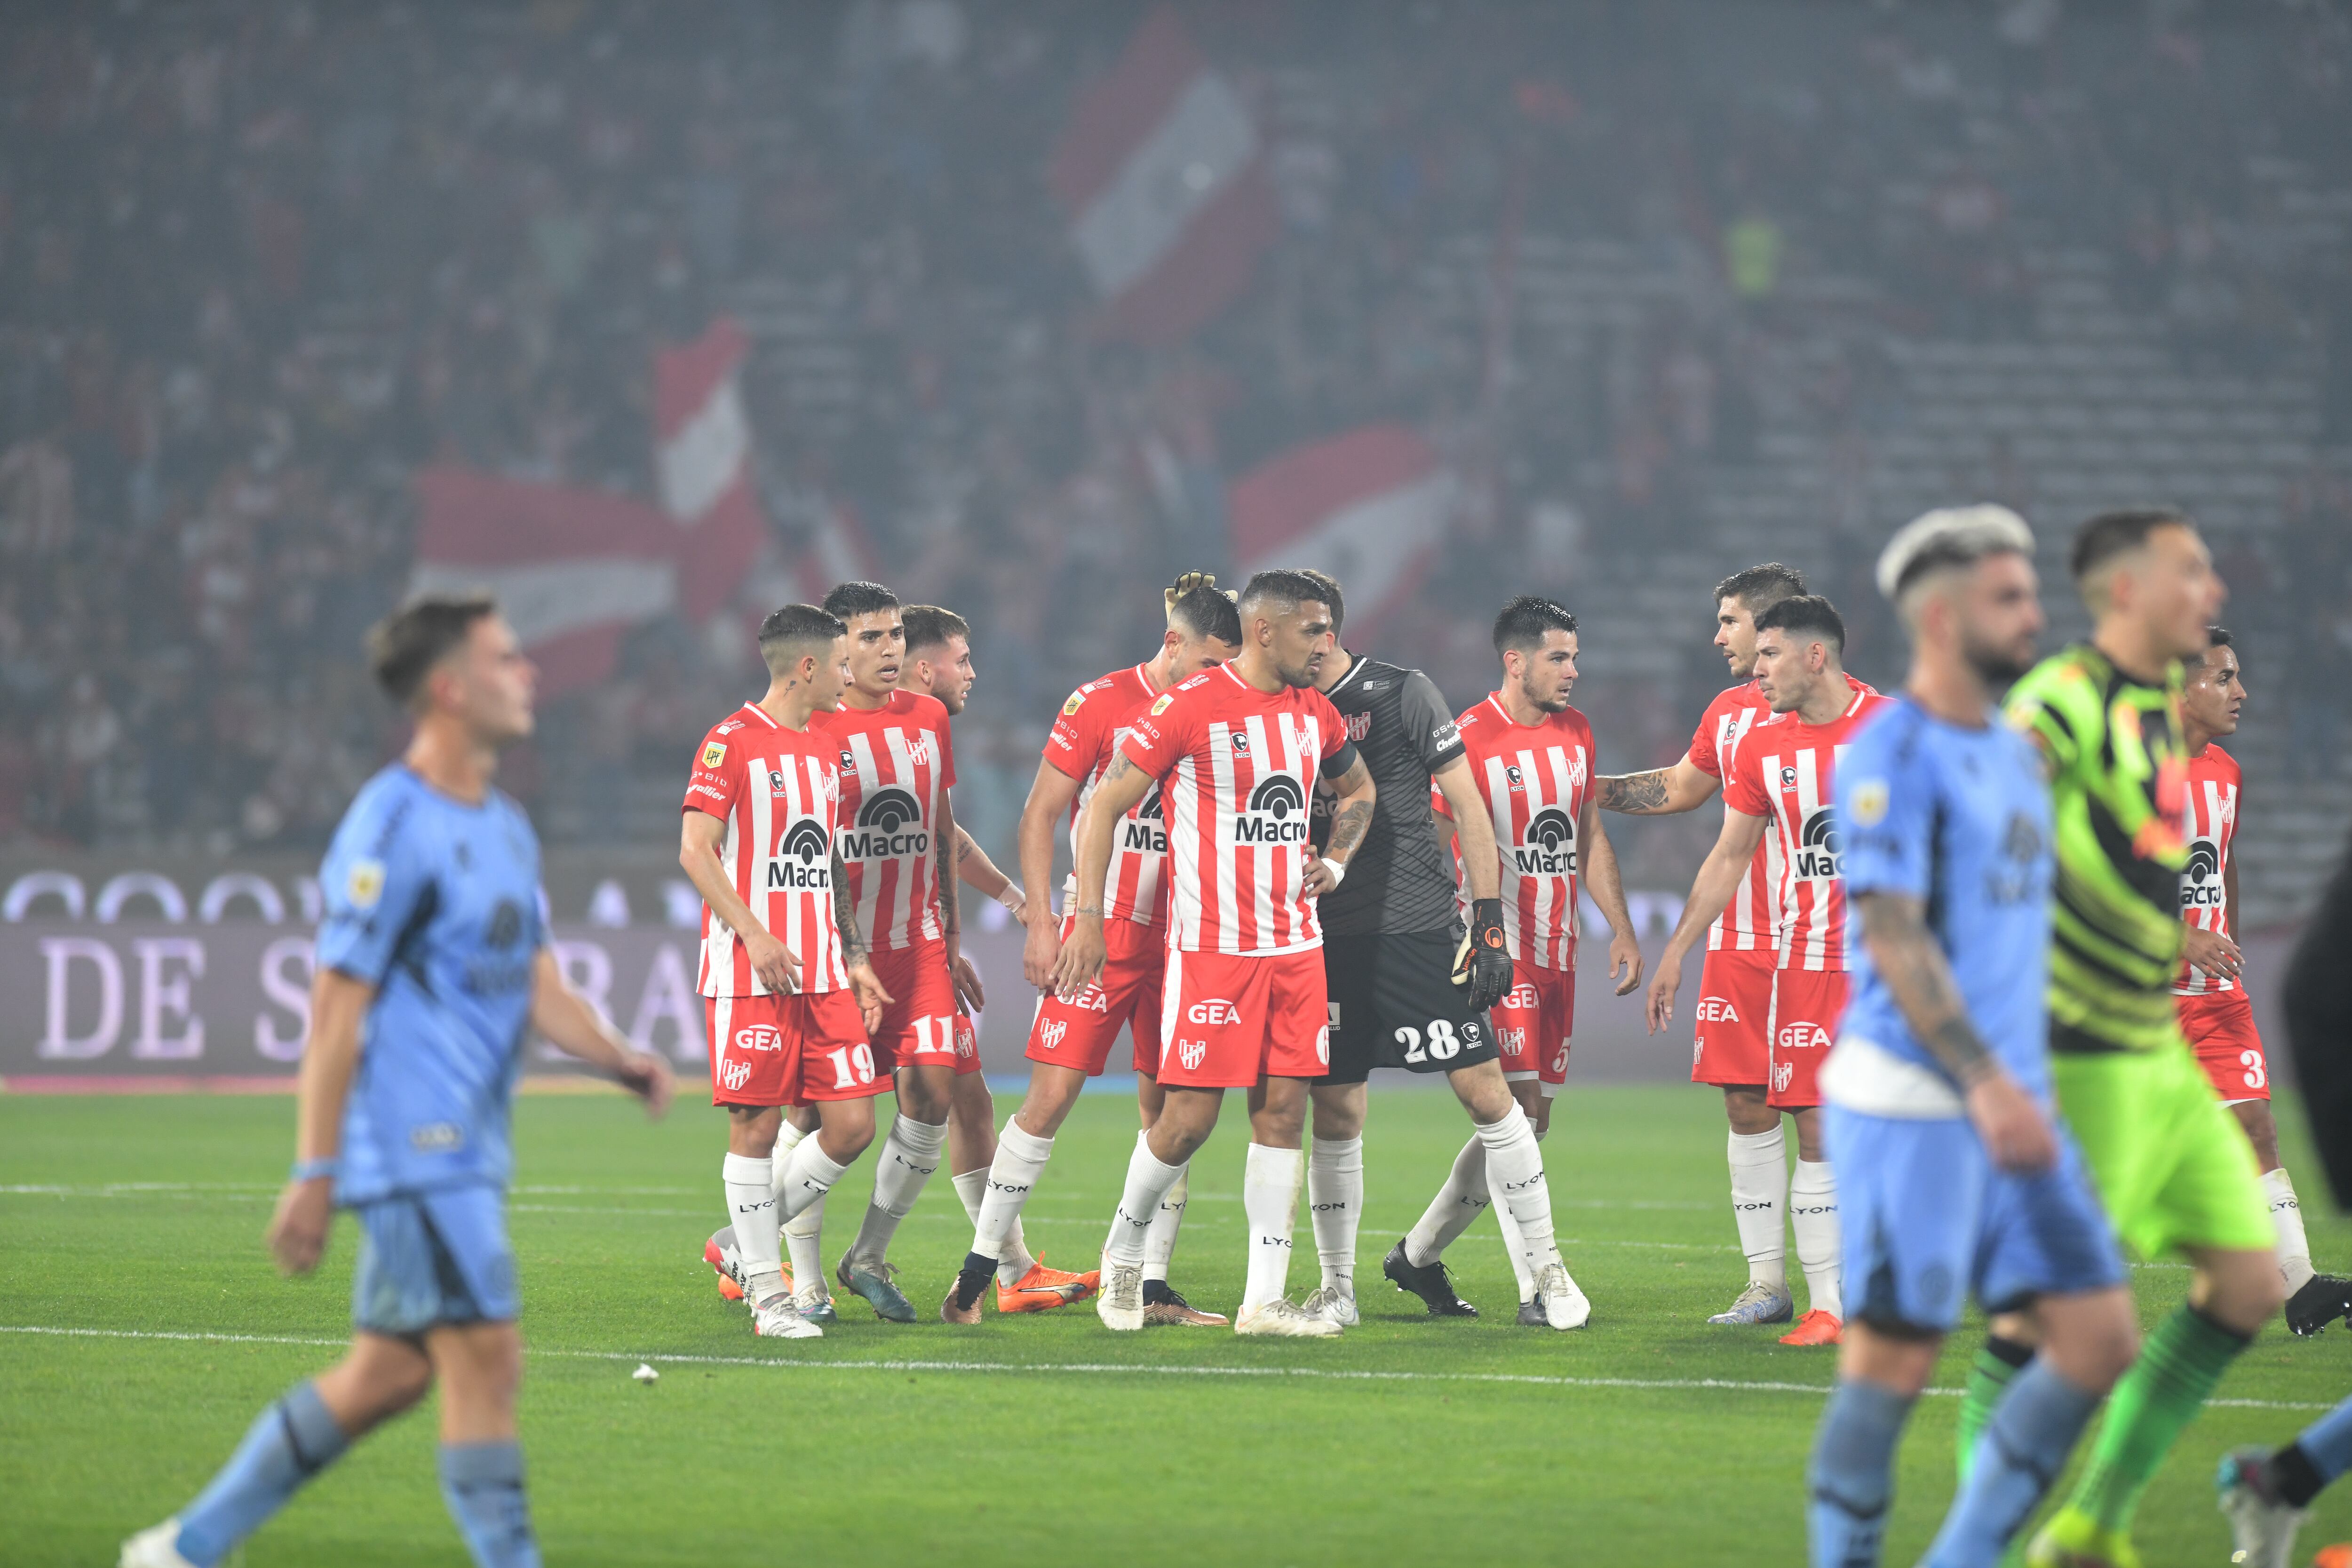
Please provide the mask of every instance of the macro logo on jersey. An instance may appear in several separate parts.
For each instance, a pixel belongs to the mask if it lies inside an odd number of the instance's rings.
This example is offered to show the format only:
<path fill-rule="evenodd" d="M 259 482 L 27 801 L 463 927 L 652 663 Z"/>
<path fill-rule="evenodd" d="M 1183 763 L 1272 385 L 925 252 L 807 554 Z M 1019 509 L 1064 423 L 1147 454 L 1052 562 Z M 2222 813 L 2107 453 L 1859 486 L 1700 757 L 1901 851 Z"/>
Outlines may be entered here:
<path fill-rule="evenodd" d="M 779 842 L 777 854 L 767 862 L 766 886 L 772 890 L 830 891 L 831 856 L 829 837 L 824 826 L 814 819 L 803 816 L 793 823 Z"/>
<path fill-rule="evenodd" d="M 886 786 L 866 796 L 857 810 L 855 828 L 841 835 L 845 858 L 869 860 L 920 857 L 928 854 L 931 837 L 922 825 L 920 806 L 910 791 L 896 786 Z"/>
<path fill-rule="evenodd" d="M 2221 855 L 2219 846 L 2210 839 L 2201 837 L 2191 841 L 2181 889 L 2183 909 L 2221 902 L 2222 895 L 2221 878 Z"/>
<path fill-rule="evenodd" d="M 801 990 L 818 994 L 847 986 L 836 928 L 831 870 L 839 791 L 831 738 L 784 729 L 754 704 L 745 704 L 728 722 L 735 737 L 730 744 L 712 740 L 699 756 L 720 752 L 719 766 L 696 768 L 686 792 L 684 809 L 719 819 L 725 829 L 716 850 L 721 872 L 757 921 L 802 960 Z M 706 907 L 697 986 L 706 997 L 769 994 L 738 934 Z"/>
<path fill-rule="evenodd" d="M 1463 713 L 1454 724 L 1493 829 L 1498 852 L 1506 950 L 1513 959 L 1553 970 L 1572 969 L 1580 819 L 1589 801 L 1592 742 L 1589 722 L 1571 707 L 1530 726 L 1519 725 L 1494 695 Z"/>
<path fill-rule="evenodd" d="M 1144 798 L 1123 825 L 1122 847 L 1129 851 L 1163 856 L 1167 848 L 1164 810 L 1160 784 L 1155 780 Z"/>
<path fill-rule="evenodd" d="M 1522 876 L 1575 877 L 1578 872 L 1574 820 L 1558 807 L 1545 807 L 1528 816 L 1523 840 L 1513 847 L 1512 852 L 1517 869 Z"/>
<path fill-rule="evenodd" d="M 1305 844 L 1311 835 L 1306 792 L 1297 781 L 1286 773 L 1276 773 L 1265 776 L 1250 793 L 1245 809 L 1234 814 L 1233 837 L 1236 845 L 1269 845 Z M 1237 733 L 1234 738 L 1238 748 L 1247 738 Z"/>
<path fill-rule="evenodd" d="M 952 744 L 945 707 L 929 695 L 900 689 L 876 709 L 856 709 L 847 705 L 813 719 L 811 728 L 841 753 L 839 818 L 833 843 L 843 861 L 860 928 L 877 950 L 900 950 L 939 939 L 942 932 L 938 899 L 938 825 L 943 818 L 954 776 Z"/>
<path fill-rule="evenodd" d="M 1780 877 L 1773 931 L 1780 969 L 1838 973 L 1849 967 L 1842 824 L 1834 806 L 1836 772 L 1852 734 L 1887 700 L 1861 687 L 1843 711 L 1823 725 L 1808 724 L 1793 712 L 1758 721 L 1742 741 L 1732 765 L 1722 774 L 1727 808 L 1766 820 L 1762 841 L 1779 846 Z"/>
<path fill-rule="evenodd" d="M 1791 863 L 1793 876 L 1809 879 L 1834 879 L 1840 876 L 1840 841 L 1834 809 L 1825 805 L 1810 815 L 1802 825 L 1800 847 Z"/>

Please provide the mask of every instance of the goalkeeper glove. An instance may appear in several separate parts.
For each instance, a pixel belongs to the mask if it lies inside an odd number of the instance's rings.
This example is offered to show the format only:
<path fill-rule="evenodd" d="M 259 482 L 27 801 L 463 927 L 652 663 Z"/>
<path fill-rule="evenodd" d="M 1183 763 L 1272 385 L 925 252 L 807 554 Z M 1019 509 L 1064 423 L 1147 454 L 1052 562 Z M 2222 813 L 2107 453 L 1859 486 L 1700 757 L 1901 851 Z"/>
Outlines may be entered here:
<path fill-rule="evenodd" d="M 1474 1011 L 1486 1012 L 1503 999 L 1512 986 L 1514 966 L 1507 950 L 1500 899 L 1479 900 L 1473 902 L 1470 921 L 1456 954 L 1452 978 L 1454 984 L 1466 988 L 1468 1006 Z"/>

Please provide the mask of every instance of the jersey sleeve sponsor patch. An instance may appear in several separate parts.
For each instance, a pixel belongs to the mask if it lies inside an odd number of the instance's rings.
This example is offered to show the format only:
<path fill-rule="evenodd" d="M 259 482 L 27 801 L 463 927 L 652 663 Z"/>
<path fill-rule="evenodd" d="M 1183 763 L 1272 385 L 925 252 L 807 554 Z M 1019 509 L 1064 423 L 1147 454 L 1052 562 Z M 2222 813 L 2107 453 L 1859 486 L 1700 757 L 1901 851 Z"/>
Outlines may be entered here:
<path fill-rule="evenodd" d="M 385 868 L 383 860 L 371 858 L 362 858 L 352 860 L 346 880 L 346 890 L 351 905 L 357 910 L 372 910 L 380 900 L 384 884 Z"/>
<path fill-rule="evenodd" d="M 700 754 L 700 765 L 706 769 L 716 769 L 724 763 L 728 749 L 726 743 L 715 740 L 707 742 Z"/>
<path fill-rule="evenodd" d="M 1065 717 L 1075 716 L 1084 705 L 1086 699 L 1084 689 L 1073 691 L 1063 706 L 1062 712 Z"/>
<path fill-rule="evenodd" d="M 1157 717 L 1164 713 L 1173 701 L 1173 690 L 1161 694 L 1154 702 L 1149 710 L 1150 716 Z"/>

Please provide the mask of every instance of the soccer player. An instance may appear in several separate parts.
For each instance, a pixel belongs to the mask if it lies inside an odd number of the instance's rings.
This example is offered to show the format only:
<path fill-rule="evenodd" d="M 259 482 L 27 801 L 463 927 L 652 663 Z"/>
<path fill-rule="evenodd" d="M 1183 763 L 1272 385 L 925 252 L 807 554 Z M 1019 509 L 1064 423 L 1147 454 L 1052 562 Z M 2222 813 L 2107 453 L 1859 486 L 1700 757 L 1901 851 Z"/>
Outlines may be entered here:
<path fill-rule="evenodd" d="M 1808 1310 L 1781 1342 L 1795 1345 L 1837 1343 L 1843 1317 L 1839 1231 L 1834 1181 L 1822 1141 L 1815 1076 L 1846 1000 L 1847 939 L 1833 782 L 1838 754 L 1862 721 L 1885 700 L 1843 671 L 1843 624 L 1826 598 L 1800 595 L 1781 600 L 1756 617 L 1754 679 L 1772 715 L 1751 725 L 1723 775 L 1726 812 L 1722 834 L 1702 868 L 1649 989 L 1649 1024 L 1653 1032 L 1671 1022 L 1684 954 L 1742 888 L 1759 843 L 1769 834 L 1777 843 L 1776 969 L 1769 995 L 1767 1110 L 1793 1112 L 1799 1133 L 1799 1165 L 1790 1193 L 1797 1249 L 1809 1290 Z M 1743 1321 L 1737 1308 L 1721 1321 Z"/>
<path fill-rule="evenodd" d="M 514 1402 L 523 1363 L 516 1278 L 502 1204 L 512 1164 L 509 1112 L 529 1030 L 614 1077 L 660 1115 L 670 1096 L 670 1076 L 657 1058 L 632 1049 L 565 981 L 547 942 L 537 839 L 522 809 L 491 785 L 499 751 L 531 732 L 534 671 L 492 599 L 438 596 L 412 601 L 372 629 L 367 644 L 375 680 L 415 719 L 410 747 L 362 787 L 341 824 L 319 876 L 325 904 L 299 1091 L 296 1160 L 268 1229 L 269 1248 L 287 1273 L 308 1274 L 322 1257 L 337 1206 L 353 1210 L 361 1227 L 351 1351 L 336 1366 L 292 1389 L 258 1417 L 224 1469 L 179 1514 L 124 1542 L 124 1568 L 214 1568 L 364 1434 L 421 1402 L 438 1381 L 442 1494 L 475 1562 L 486 1568 L 534 1568 L 541 1561 L 526 1496 Z"/>
<path fill-rule="evenodd" d="M 1141 1329 L 1143 1247 L 1163 1199 L 1213 1128 L 1225 1089 L 1249 1089 L 1252 1133 L 1242 1195 L 1250 1235 L 1247 1289 L 1234 1324 L 1236 1333 L 1331 1338 L 1340 1326 L 1286 1300 L 1285 1286 L 1304 1161 L 1299 1147 L 1310 1081 L 1329 1068 L 1327 993 L 1315 900 L 1339 884 L 1371 821 L 1376 788 L 1337 710 L 1313 686 L 1334 645 L 1330 609 L 1316 582 L 1293 570 L 1257 573 L 1238 597 L 1243 643 L 1236 658 L 1164 692 L 1139 716 L 1079 815 L 1074 918 L 1055 963 L 1055 991 L 1066 1003 L 1102 981 L 1106 958 L 1106 883 L 1118 826 L 1158 785 L 1166 816 L 1171 880 L 1168 956 L 1160 1014 L 1162 1111 L 1134 1152 L 1104 1251 L 1097 1314 L 1113 1330 Z M 1333 832 L 1319 856 L 1310 847 L 1310 801 L 1318 773 L 1336 783 Z"/>
<path fill-rule="evenodd" d="M 1780 1112 L 1769 1106 L 1769 1029 L 1781 873 L 1779 837 L 1766 834 L 1724 914 L 1709 929 L 1696 1022 L 1692 1080 L 1720 1087 L 1729 1128 L 1727 1149 L 1733 1215 L 1749 1269 L 1749 1281 L 1727 1311 L 1709 1318 L 1716 1324 L 1778 1324 L 1794 1316 L 1785 1273 L 1785 1215 L 1791 1191 Z M 1771 710 L 1754 680 L 1757 616 L 1806 589 L 1801 574 L 1776 562 L 1735 573 L 1716 587 L 1716 638 L 1735 681 L 1708 706 L 1684 756 L 1671 767 L 1595 780 L 1595 798 L 1600 808 L 1634 815 L 1674 815 L 1701 806 L 1726 780 L 1748 731 Z M 1800 1226 L 1814 1234 L 1811 1250 L 1834 1252 L 1833 1234 L 1822 1236 L 1828 1172 L 1806 1153 L 1809 1122 L 1801 1116 L 1797 1188 L 1804 1194 Z"/>
<path fill-rule="evenodd" d="M 1577 635 L 1574 616 L 1551 599 L 1523 595 L 1504 605 L 1491 634 L 1505 675 L 1501 688 L 1453 722 L 1463 750 L 1436 773 L 1437 802 L 1460 849 L 1474 965 L 1493 963 L 1501 987 L 1489 1018 L 1501 1078 L 1538 1142 L 1548 1131 L 1550 1096 L 1564 1079 L 1573 1019 L 1575 914 L 1580 871 L 1612 924 L 1611 972 L 1624 973 L 1620 994 L 1638 984 L 1643 963 L 1590 791 L 1594 752 L 1590 725 L 1567 700 L 1576 674 Z M 1480 1124 L 1419 1223 L 1388 1253 L 1383 1274 L 1423 1299 L 1433 1316 L 1473 1314 L 1455 1296 L 1440 1258 L 1444 1248 L 1492 1203 L 1486 1160 L 1487 1124 Z M 1556 1327 L 1510 1203 L 1492 1204 L 1518 1285 L 1519 1323 Z M 1383 725 L 1376 714 L 1363 745 L 1389 795 L 1376 746 Z M 1334 1053 L 1349 1031 L 1343 1002 Z M 1475 1008 L 1495 986 L 1471 993 L 1465 1005 Z M 1464 1094 L 1468 1073 L 1456 1072 L 1452 1082 Z M 1479 901 L 1490 893 L 1496 901 L 1482 912 Z M 1327 954 L 1341 950 L 1327 935 Z"/>
<path fill-rule="evenodd" d="M 2179 1436 L 2238 1354 L 2284 1303 L 2274 1224 L 2242 1130 L 2211 1090 L 2181 1035 L 2171 990 L 2185 936 L 2179 899 L 2189 850 L 2181 831 L 2188 760 L 2179 707 L 2180 661 L 2202 656 L 2223 588 L 2194 525 L 2179 512 L 2154 508 L 2102 513 L 2082 525 L 2072 546 L 2071 574 L 2095 624 L 2091 639 L 2048 658 L 2009 693 L 2009 719 L 2040 747 L 2053 791 L 2059 868 L 2047 996 L 2056 1093 L 2119 1237 L 2145 1258 L 2184 1252 L 2193 1266 L 2189 1302 L 2152 1331 L 2141 1359 L 2117 1385 L 2074 1493 L 2027 1548 L 2029 1564 L 2130 1564 L 2137 1560 L 2128 1531 L 2137 1500 Z M 1997 1317 L 1963 1405 L 1983 1408 L 2005 1380 L 2000 1349 L 2022 1362 L 2032 1328 Z"/>
<path fill-rule="evenodd" d="M 2279 1259 L 2287 1295 L 2285 1321 L 2296 1335 L 2312 1335 L 2352 1308 L 2352 1281 L 2315 1271 L 2296 1189 L 2279 1158 L 2265 1052 L 2242 982 L 2242 957 L 2233 935 L 2237 885 L 2234 837 L 2242 812 L 2241 765 L 2214 741 L 2235 733 L 2244 696 L 2240 659 L 2229 631 L 2218 626 L 2210 628 L 2207 652 L 2184 661 L 2183 722 L 2189 758 L 2184 829 L 2189 840 L 2188 868 L 2181 886 L 2181 915 L 2185 924 L 2183 961 L 2173 985 L 2182 1031 L 2210 1082 L 2242 1124 L 2253 1147 L 2279 1238 Z"/>
<path fill-rule="evenodd" d="M 1115 826 L 1103 904 L 1106 958 L 1101 976 L 1067 999 L 1051 991 L 1063 942 L 1076 921 L 1076 883 L 1069 883 L 1058 921 L 1047 897 L 1025 907 L 1024 976 L 1043 989 L 1025 1051 L 1033 1065 L 1024 1100 L 998 1140 L 968 1256 L 940 1308 L 943 1321 L 975 1324 L 990 1278 L 996 1279 L 999 1311 L 1033 1311 L 1063 1304 L 1065 1294 L 1039 1295 L 1027 1284 L 1017 1244 L 1019 1216 L 1051 1156 L 1054 1139 L 1087 1079 L 1101 1074 L 1122 1026 L 1130 1033 L 1144 1140 L 1165 1101 L 1159 1085 L 1162 984 L 1167 960 L 1167 830 L 1159 791 L 1138 800 Z M 1202 583 L 1171 598 L 1161 645 L 1150 660 L 1081 685 L 1066 700 L 1051 730 L 1021 819 L 1019 844 L 1024 875 L 1039 889 L 1050 882 L 1057 826 L 1068 815 L 1076 861 L 1078 817 L 1140 715 L 1170 689 L 1231 659 L 1239 650 L 1242 625 L 1232 599 Z M 1187 1201 L 1188 1178 L 1181 1173 L 1160 1203 L 1145 1239 L 1142 1286 L 1146 1323 L 1223 1327 L 1226 1318 L 1193 1309 L 1168 1282 L 1170 1261 Z"/>
<path fill-rule="evenodd" d="M 1901 1431 L 1970 1291 L 1990 1309 L 2032 1312 L 2044 1329 L 2044 1355 L 2009 1391 L 1925 1561 L 1936 1568 L 1991 1568 L 2057 1474 L 2093 1409 L 2131 1359 L 2137 1340 L 2123 1263 L 2080 1158 L 2052 1109 L 2042 984 L 2049 934 L 2053 823 L 2034 751 L 1998 720 L 1996 691 L 2030 667 L 2041 618 L 2027 526 L 2007 509 L 1983 506 L 1929 512 L 1895 534 L 1878 562 L 1877 581 L 1910 631 L 1915 654 L 1905 691 L 1858 728 L 1836 769 L 1846 893 L 1859 915 L 1852 999 L 1821 1079 L 1845 1217 L 1845 1277 L 1858 1287 L 1840 1355 L 1840 1380 L 1821 1418 L 1809 1472 L 1811 1561 L 1819 1568 L 1865 1568 L 1878 1562 Z"/>

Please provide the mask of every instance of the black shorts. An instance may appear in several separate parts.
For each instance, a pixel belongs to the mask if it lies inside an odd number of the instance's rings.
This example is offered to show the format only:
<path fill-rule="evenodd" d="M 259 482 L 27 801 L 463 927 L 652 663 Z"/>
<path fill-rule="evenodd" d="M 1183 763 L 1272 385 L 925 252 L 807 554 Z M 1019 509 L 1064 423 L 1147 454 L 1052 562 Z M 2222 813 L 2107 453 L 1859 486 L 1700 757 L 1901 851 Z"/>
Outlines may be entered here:
<path fill-rule="evenodd" d="M 1498 1058 L 1498 1047 L 1486 1016 L 1469 1010 L 1464 991 L 1451 984 L 1451 970 L 1460 937 L 1451 931 L 1325 937 L 1324 950 L 1330 1025 L 1330 1072 L 1315 1081 L 1327 1084 L 1364 1082 L 1373 1068 L 1397 1068 L 1418 1073 L 1442 1073 Z"/>

